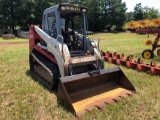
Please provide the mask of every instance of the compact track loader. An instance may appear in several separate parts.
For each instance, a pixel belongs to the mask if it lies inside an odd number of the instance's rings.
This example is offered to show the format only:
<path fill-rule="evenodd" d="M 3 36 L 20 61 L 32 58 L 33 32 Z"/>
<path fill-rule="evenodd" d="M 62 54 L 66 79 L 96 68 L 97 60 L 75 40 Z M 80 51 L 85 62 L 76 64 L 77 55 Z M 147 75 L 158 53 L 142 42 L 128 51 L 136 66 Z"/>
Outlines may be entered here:
<path fill-rule="evenodd" d="M 119 97 L 130 95 L 136 91 L 134 87 L 127 78 L 119 67 L 108 69 L 104 69 L 104 61 L 103 57 L 99 48 L 99 43 L 85 36 L 87 27 L 86 17 L 87 7 L 80 7 L 70 4 L 59 4 L 45 10 L 44 11 L 42 21 L 42 29 L 35 25 L 30 25 L 29 35 L 30 33 L 29 46 L 30 52 L 29 57 L 30 67 L 30 71 L 50 89 L 57 87 L 57 98 L 69 107 L 72 112 L 79 117 L 83 115 L 87 111 L 91 111 L 95 107 L 102 109 L 105 103 L 117 102 Z"/>

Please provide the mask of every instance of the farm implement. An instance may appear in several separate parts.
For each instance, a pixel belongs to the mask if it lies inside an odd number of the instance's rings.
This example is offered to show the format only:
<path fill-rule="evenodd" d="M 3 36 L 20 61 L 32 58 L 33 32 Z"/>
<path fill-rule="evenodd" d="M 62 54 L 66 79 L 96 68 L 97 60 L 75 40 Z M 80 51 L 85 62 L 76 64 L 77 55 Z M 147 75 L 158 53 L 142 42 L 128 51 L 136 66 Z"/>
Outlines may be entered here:
<path fill-rule="evenodd" d="M 125 25 L 129 28 L 128 29 L 135 33 L 144 34 L 148 34 L 148 38 L 149 36 L 149 34 L 157 34 L 157 35 L 153 43 L 153 45 L 152 42 L 153 41 L 149 40 L 146 41 L 146 45 L 152 45 L 152 46 L 152 49 L 147 49 L 142 52 L 142 57 L 146 59 L 149 59 L 154 57 L 154 52 L 157 47 L 158 51 L 157 49 L 157 55 L 159 55 L 160 57 L 160 49 L 158 49 L 160 46 L 160 44 L 158 44 L 160 37 L 160 29 L 157 28 L 160 27 L 160 18 L 158 18 L 153 20 L 145 19 L 147 20 L 133 21 L 129 22 Z"/>
<path fill-rule="evenodd" d="M 154 51 L 155 51 L 157 47 L 158 51 L 157 49 L 157 55 L 160 56 L 160 49 L 158 49 L 160 46 L 159 42 L 158 44 L 160 37 L 160 30 L 156 29 L 140 29 L 136 30 L 136 33 L 144 33 L 142 34 L 147 33 L 149 38 L 149 34 L 157 34 L 157 35 L 153 43 L 153 45 L 151 40 L 147 40 L 146 43 L 146 45 L 152 45 L 152 48 L 153 49 L 148 49 L 144 50 L 142 54 L 143 58 L 149 59 L 154 57 Z"/>
<path fill-rule="evenodd" d="M 104 60 L 107 62 L 109 62 L 113 64 L 126 66 L 128 68 L 134 69 L 145 72 L 149 71 L 152 73 L 150 74 L 156 75 L 160 75 L 160 66 L 157 65 L 155 60 L 150 62 L 150 64 L 143 63 L 145 62 L 139 58 L 137 59 L 139 60 L 133 60 L 133 56 L 132 55 L 128 56 L 125 58 L 123 53 L 120 55 L 115 52 L 113 53 L 107 52 L 109 51 L 105 52 L 102 51 L 102 55 L 104 56 Z"/>

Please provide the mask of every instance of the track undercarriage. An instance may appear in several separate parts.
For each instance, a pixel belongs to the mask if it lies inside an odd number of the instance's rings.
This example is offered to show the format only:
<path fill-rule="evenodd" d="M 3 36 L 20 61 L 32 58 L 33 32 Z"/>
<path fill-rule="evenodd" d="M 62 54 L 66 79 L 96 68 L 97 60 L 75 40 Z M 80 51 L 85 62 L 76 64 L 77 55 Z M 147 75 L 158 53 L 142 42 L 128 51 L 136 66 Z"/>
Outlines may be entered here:
<path fill-rule="evenodd" d="M 50 89 L 55 88 L 53 87 L 57 87 L 60 75 L 59 70 L 56 64 L 55 64 L 48 59 L 44 56 L 38 52 L 37 51 L 33 51 L 30 55 L 30 70 L 32 71 L 32 75 L 33 73 L 36 77 L 40 77 L 42 83 L 45 84 L 46 87 Z"/>

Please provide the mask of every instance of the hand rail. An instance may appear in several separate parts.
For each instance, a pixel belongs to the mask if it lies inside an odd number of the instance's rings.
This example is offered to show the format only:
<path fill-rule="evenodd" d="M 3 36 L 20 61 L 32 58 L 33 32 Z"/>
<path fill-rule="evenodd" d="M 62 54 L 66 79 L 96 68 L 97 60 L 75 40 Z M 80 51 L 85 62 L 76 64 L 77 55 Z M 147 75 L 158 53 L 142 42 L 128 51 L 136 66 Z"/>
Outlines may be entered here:
<path fill-rule="evenodd" d="M 92 41 L 94 37 L 97 37 L 98 39 L 98 48 L 99 50 L 99 46 L 100 38 L 97 36 L 99 35 L 94 35 L 92 39 Z"/>

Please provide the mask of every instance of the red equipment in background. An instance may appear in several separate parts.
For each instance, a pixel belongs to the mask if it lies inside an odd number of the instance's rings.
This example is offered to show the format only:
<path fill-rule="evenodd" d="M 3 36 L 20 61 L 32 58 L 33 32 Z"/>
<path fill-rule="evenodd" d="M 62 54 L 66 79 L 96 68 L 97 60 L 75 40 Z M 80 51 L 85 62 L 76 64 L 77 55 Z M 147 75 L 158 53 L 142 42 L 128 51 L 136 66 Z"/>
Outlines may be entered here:
<path fill-rule="evenodd" d="M 155 49 L 160 47 L 160 44 L 158 44 L 160 37 L 160 30 L 158 29 L 138 29 L 137 28 L 136 33 L 145 34 L 143 33 L 148 33 L 148 38 L 149 36 L 149 34 L 157 34 L 157 35 L 153 43 L 153 45 L 152 42 L 148 41 L 149 42 L 148 45 L 150 44 L 152 44 L 152 48 L 153 49 L 147 49 L 143 51 L 142 56 L 144 58 L 149 59 L 154 57 L 154 53 Z M 160 57 L 160 49 L 157 50 L 157 55 L 159 55 Z"/>
<path fill-rule="evenodd" d="M 125 60 L 125 58 L 123 52 L 121 55 L 116 53 L 117 52 L 111 53 L 108 51 L 105 52 L 101 51 L 105 61 L 113 64 L 125 66 L 128 68 L 130 68 L 136 70 L 145 72 L 149 72 L 149 70 L 151 74 L 156 75 L 160 75 L 160 66 L 157 65 L 155 60 L 150 62 L 150 64 L 145 63 L 142 59 L 138 58 L 138 60 L 133 60 L 133 56 L 127 56 Z"/>

